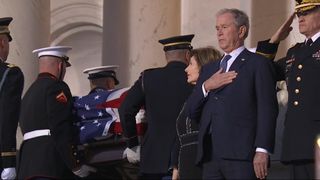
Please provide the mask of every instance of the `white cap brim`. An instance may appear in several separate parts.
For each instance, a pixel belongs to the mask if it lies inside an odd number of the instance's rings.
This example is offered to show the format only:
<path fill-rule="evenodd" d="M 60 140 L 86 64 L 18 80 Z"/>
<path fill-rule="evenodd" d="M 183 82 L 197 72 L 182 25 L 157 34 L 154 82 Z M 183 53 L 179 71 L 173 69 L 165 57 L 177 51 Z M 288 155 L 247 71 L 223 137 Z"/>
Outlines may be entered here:
<path fill-rule="evenodd" d="M 114 71 L 120 66 L 116 65 L 110 65 L 108 66 L 100 66 L 96 67 L 88 68 L 84 70 L 83 69 L 83 73 L 89 74 L 93 74 L 105 71 L 112 71 L 110 70 Z"/>
<path fill-rule="evenodd" d="M 73 48 L 69 46 L 55 46 L 53 47 L 47 47 L 38 49 L 31 51 L 34 53 L 38 53 L 38 57 L 45 56 L 51 56 L 62 57 L 66 56 L 67 52 Z"/>

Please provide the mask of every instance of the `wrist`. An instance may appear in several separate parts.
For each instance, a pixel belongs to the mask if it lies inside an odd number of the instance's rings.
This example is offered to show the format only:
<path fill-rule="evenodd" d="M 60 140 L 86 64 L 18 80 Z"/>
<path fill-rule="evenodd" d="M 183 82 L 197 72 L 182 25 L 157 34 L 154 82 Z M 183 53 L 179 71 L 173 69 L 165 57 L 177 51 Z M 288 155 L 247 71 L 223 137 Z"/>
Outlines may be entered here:
<path fill-rule="evenodd" d="M 274 44 L 279 44 L 280 42 L 280 40 L 276 38 L 272 37 L 271 38 L 269 41 L 269 43 Z"/>
<path fill-rule="evenodd" d="M 206 93 L 211 90 L 208 88 L 207 81 L 205 81 L 204 84 L 204 89 Z"/>

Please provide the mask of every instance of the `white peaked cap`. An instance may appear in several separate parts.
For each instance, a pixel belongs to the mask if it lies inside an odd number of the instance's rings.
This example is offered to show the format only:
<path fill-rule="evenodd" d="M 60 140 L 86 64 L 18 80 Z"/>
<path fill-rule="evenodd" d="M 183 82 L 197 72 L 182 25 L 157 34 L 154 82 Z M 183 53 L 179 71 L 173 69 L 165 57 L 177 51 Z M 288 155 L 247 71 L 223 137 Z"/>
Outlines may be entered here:
<path fill-rule="evenodd" d="M 46 56 L 52 56 L 61 57 L 59 58 L 65 57 L 68 51 L 72 49 L 72 47 L 68 46 L 54 46 L 50 47 L 47 47 L 33 50 L 32 52 L 34 53 L 38 53 L 38 57 L 44 56 L 48 55 Z"/>
<path fill-rule="evenodd" d="M 114 71 L 120 66 L 116 65 L 111 65 L 107 66 L 100 66 L 96 67 L 88 68 L 84 70 L 83 69 L 83 73 L 89 74 L 93 74 L 101 72 L 110 71 Z"/>
<path fill-rule="evenodd" d="M 83 71 L 83 73 L 87 73 L 89 75 L 88 78 L 90 80 L 102 78 L 106 77 L 110 77 L 114 79 L 116 85 L 120 84 L 119 83 L 119 80 L 117 79 L 115 69 L 116 69 L 120 66 L 114 65 L 110 65 L 108 66 L 102 66 L 90 68 L 88 68 Z"/>

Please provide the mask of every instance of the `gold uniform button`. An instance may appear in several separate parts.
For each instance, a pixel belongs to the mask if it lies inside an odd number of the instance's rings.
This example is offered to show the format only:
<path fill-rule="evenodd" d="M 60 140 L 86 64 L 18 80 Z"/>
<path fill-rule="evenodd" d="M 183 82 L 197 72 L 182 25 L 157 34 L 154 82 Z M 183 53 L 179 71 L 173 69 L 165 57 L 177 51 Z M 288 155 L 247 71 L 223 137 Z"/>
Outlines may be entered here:
<path fill-rule="evenodd" d="M 296 79 L 298 82 L 301 81 L 301 77 L 299 75 Z"/>
<path fill-rule="evenodd" d="M 295 93 L 297 94 L 301 91 L 299 89 L 295 89 Z"/>
<path fill-rule="evenodd" d="M 298 101 L 294 101 L 294 105 L 297 106 L 299 104 Z"/>
<path fill-rule="evenodd" d="M 303 67 L 300 63 L 298 66 L 298 69 L 302 69 Z"/>

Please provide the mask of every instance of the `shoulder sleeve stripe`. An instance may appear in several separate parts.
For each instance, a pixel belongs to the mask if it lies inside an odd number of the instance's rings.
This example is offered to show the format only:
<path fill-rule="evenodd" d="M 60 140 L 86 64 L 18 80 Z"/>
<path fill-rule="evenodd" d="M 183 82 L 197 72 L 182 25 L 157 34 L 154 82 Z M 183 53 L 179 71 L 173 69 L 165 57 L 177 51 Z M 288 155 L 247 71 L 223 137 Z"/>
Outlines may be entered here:
<path fill-rule="evenodd" d="M 7 75 L 10 69 L 11 68 L 7 68 L 5 71 L 0 83 L 0 93 L 1 91 L 1 90 Z"/>
<path fill-rule="evenodd" d="M 16 152 L 2 152 L 1 155 L 2 157 L 9 156 L 16 156 Z"/>
<path fill-rule="evenodd" d="M 274 59 L 275 58 L 275 54 L 268 54 L 257 51 L 256 50 L 256 54 L 259 54 L 269 59 Z"/>

